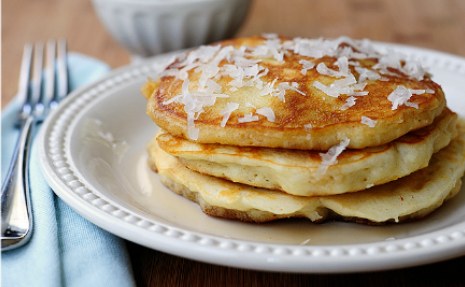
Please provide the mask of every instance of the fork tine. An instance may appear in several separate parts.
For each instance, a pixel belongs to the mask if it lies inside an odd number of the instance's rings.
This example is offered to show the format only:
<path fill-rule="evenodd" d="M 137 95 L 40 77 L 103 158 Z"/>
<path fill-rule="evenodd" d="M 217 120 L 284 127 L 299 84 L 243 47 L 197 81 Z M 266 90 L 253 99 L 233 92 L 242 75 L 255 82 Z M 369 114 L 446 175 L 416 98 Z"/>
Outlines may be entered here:
<path fill-rule="evenodd" d="M 47 42 L 46 51 L 46 59 L 45 76 L 44 83 L 45 81 L 44 99 L 44 103 L 51 108 L 53 108 L 52 106 L 56 104 L 54 101 L 55 93 L 55 70 L 56 60 L 55 62 L 56 54 L 56 41 L 51 40 Z"/>
<path fill-rule="evenodd" d="M 43 110 L 42 97 L 43 97 L 42 92 L 43 65 L 43 55 L 44 47 L 43 43 L 37 43 L 34 48 L 34 57 L 33 72 L 31 86 L 31 97 L 29 101 L 34 107 L 34 112 L 39 113 Z"/>
<path fill-rule="evenodd" d="M 69 88 L 68 75 L 67 51 L 67 44 L 65 39 L 61 39 L 58 44 L 58 50 L 57 69 L 58 87 L 58 91 L 56 99 L 56 103 L 57 102 L 61 101 L 68 93 Z"/>
<path fill-rule="evenodd" d="M 31 44 L 26 44 L 24 47 L 21 66 L 20 71 L 20 75 L 18 85 L 18 91 L 17 96 L 22 106 L 21 108 L 20 117 L 24 119 L 30 113 L 32 108 L 28 101 L 29 81 L 31 72 L 33 47 Z"/>

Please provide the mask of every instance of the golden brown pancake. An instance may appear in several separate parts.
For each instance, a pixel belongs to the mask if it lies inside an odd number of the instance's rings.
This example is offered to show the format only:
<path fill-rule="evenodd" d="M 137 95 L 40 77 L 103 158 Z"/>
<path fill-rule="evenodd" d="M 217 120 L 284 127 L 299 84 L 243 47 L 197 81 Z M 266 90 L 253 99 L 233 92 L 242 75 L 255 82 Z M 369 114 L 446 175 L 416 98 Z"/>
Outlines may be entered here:
<path fill-rule="evenodd" d="M 447 109 L 430 125 L 411 132 L 383 146 L 367 148 L 360 150 L 346 150 L 337 156 L 337 162 L 326 167 L 325 172 L 322 172 L 322 157 L 320 153 L 315 151 L 292 150 L 252 147 L 243 147 L 214 144 L 203 144 L 170 135 L 169 133 L 163 132 L 157 136 L 158 145 L 166 152 L 178 158 L 182 164 L 191 169 L 207 175 L 224 178 L 236 182 L 258 187 L 280 190 L 290 194 L 304 196 L 327 195 L 359 191 L 375 185 L 379 185 L 407 175 L 427 166 L 432 155 L 449 144 L 456 134 L 456 114 Z"/>
<path fill-rule="evenodd" d="M 182 55 L 168 67 L 156 81 L 148 81 L 142 91 L 148 100 L 147 112 L 154 122 L 170 134 L 203 143 L 216 143 L 230 145 L 312 150 L 326 150 L 348 139 L 348 148 L 358 149 L 385 144 L 413 130 L 429 125 L 444 109 L 446 101 L 442 90 L 423 69 L 420 63 L 406 60 L 394 52 L 383 54 L 377 52 L 368 41 L 357 41 L 346 38 L 332 39 L 287 39 L 268 35 L 264 37 L 241 38 L 222 42 L 216 45 L 204 46 Z"/>
<path fill-rule="evenodd" d="M 403 178 L 363 191 L 338 195 L 308 197 L 296 196 L 277 191 L 255 188 L 202 174 L 186 168 L 179 160 L 161 150 L 155 140 L 149 147 L 150 166 L 159 173 L 162 182 L 173 191 L 198 203 L 204 212 L 213 216 L 253 222 L 265 222 L 283 218 L 292 218 L 297 217 L 307 218 L 313 221 L 322 221 L 334 215 L 345 220 L 376 223 L 397 222 L 423 217 L 439 207 L 448 199 L 452 197 L 460 190 L 461 180 L 465 170 L 465 124 L 461 122 L 458 136 L 445 148 L 434 154 L 428 166 Z"/>

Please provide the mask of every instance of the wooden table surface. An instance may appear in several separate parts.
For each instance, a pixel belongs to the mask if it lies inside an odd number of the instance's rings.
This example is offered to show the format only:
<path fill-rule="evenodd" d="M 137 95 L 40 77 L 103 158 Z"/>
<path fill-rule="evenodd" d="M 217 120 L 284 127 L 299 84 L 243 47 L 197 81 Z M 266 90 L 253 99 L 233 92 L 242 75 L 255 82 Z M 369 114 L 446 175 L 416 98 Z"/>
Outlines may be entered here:
<path fill-rule="evenodd" d="M 465 56 L 465 0 L 459 0 L 259 0 L 255 0 L 248 17 L 238 35 L 260 34 L 264 32 L 274 32 L 290 36 L 317 37 L 334 37 L 345 35 L 356 38 L 368 38 L 380 41 L 393 42 L 429 48 Z M 223 267 L 188 260 L 145 248 L 128 242 L 135 276 L 139 286 L 220 286 L 224 285 L 237 286 L 320 286 L 343 285 L 372 286 L 465 286 L 465 257 L 419 267 L 390 271 L 348 274 L 291 274 L 262 272 Z M 113 40 L 101 25 L 94 12 L 90 0 L 3 0 L 2 7 L 2 108 L 10 101 L 16 92 L 17 80 L 22 49 L 25 42 L 61 37 L 67 38 L 70 50 L 86 54 L 101 59 L 115 68 L 129 63 L 129 54 Z"/>

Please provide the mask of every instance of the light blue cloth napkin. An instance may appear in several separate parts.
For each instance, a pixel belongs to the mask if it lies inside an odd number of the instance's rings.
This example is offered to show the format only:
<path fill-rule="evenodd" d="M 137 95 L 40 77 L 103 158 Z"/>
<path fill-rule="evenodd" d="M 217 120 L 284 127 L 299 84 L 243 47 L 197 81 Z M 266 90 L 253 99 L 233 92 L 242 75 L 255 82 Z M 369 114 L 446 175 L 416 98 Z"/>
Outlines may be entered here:
<path fill-rule="evenodd" d="M 131 265 L 124 241 L 92 224 L 76 213 L 52 192 L 42 174 L 38 156 L 38 144 L 34 142 L 31 155 L 31 178 L 32 192 L 31 196 L 34 219 L 34 231 L 29 243 L 18 249 L 2 252 L 2 286 L 8 287 L 25 286 L 45 286 L 49 287 L 60 286 L 135 286 Z M 78 54 L 70 53 L 68 58 L 71 89 L 97 79 L 109 70 L 108 66 L 97 60 Z M 13 126 L 18 104 L 13 101 L 7 108 L 2 111 L 1 137 L 2 147 L 2 182 L 6 173 L 18 132 Z"/>

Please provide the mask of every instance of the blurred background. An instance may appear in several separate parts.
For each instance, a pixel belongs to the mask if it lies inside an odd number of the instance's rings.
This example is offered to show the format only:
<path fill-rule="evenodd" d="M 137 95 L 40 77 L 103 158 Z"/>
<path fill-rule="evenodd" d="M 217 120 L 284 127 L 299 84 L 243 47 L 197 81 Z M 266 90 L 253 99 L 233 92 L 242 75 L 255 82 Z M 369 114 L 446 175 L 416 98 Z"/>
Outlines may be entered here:
<path fill-rule="evenodd" d="M 236 35 L 242 36 L 273 32 L 289 36 L 316 37 L 336 37 L 345 35 L 355 38 L 369 38 L 374 40 L 400 43 L 433 49 L 465 56 L 465 1 L 461 0 L 253 0 L 247 17 Z M 16 94 L 16 85 L 23 44 L 27 42 L 59 37 L 68 38 L 69 49 L 101 59 L 112 67 L 117 67 L 130 63 L 130 54 L 113 39 L 98 18 L 90 0 L 3 0 L 2 8 L 2 107 Z"/>

